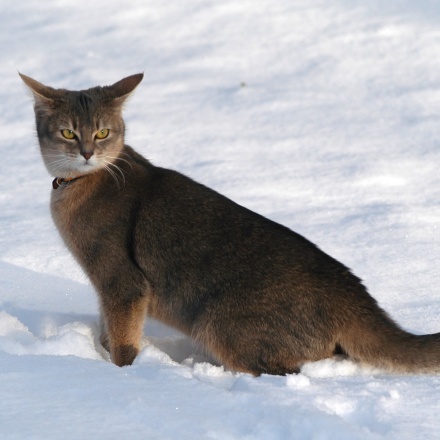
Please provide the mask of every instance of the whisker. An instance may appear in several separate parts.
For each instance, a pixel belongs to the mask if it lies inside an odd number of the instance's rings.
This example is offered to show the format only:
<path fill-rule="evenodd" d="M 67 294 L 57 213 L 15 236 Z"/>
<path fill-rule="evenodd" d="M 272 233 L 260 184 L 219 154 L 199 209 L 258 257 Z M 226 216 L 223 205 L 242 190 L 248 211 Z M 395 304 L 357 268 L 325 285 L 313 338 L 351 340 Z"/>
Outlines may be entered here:
<path fill-rule="evenodd" d="M 51 170 L 52 170 L 55 175 L 59 170 L 66 169 L 66 163 L 64 162 L 54 167 L 51 166 Z"/>
<path fill-rule="evenodd" d="M 112 159 L 119 160 L 126 163 L 130 166 L 131 169 L 133 169 L 132 164 L 128 161 L 125 159 L 123 159 L 120 157 L 106 156 L 106 159 Z"/>
<path fill-rule="evenodd" d="M 67 156 L 63 153 L 59 152 L 56 154 L 48 154 L 45 152 L 41 155 L 48 160 L 48 166 L 52 173 L 57 174 L 59 170 L 68 171 L 72 171 L 73 167 L 72 166 L 72 159 Z"/>
<path fill-rule="evenodd" d="M 115 164 L 111 162 L 107 161 L 105 161 L 105 162 L 109 168 L 112 167 L 114 167 L 120 174 L 121 175 L 124 186 L 125 186 L 125 176 L 123 172 L 120 167 L 119 167 Z"/>
<path fill-rule="evenodd" d="M 111 169 L 107 164 L 104 164 L 103 167 L 112 177 L 115 181 L 118 187 L 118 190 L 120 190 L 120 187 L 119 182 L 116 173 L 112 170 Z M 125 184 L 125 181 L 124 182 Z"/>
<path fill-rule="evenodd" d="M 54 156 L 55 159 L 52 159 L 52 157 L 44 156 L 42 157 L 49 157 L 47 158 L 51 159 L 51 163 L 64 162 L 68 163 L 70 161 L 67 158 L 63 157 L 58 157 L 60 156 L 56 157 Z"/>
<path fill-rule="evenodd" d="M 123 151 L 119 152 L 119 155 L 124 155 L 130 158 L 132 158 L 131 155 Z"/>

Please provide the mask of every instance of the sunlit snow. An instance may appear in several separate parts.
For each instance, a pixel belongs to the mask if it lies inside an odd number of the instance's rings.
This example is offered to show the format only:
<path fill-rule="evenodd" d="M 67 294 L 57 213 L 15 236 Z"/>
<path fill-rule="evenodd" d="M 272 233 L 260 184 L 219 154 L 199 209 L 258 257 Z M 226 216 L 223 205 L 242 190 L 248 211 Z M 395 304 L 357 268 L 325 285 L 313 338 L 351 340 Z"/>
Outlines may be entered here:
<path fill-rule="evenodd" d="M 4 1 L 0 7 L 0 152 L 0 439 L 17 439 L 265 439 L 437 439 L 440 435 L 440 376 L 399 376 L 361 367 L 346 359 L 336 358 L 305 365 L 300 375 L 254 377 L 225 370 L 179 333 L 151 320 L 146 324 L 142 350 L 132 367 L 116 368 L 99 342 L 97 298 L 85 277 L 59 239 L 48 210 L 51 182 L 40 157 L 35 131 L 32 100 L 18 76 L 17 70 L 52 86 L 74 89 L 109 84 L 133 73 L 145 72 L 144 80 L 126 106 L 127 142 L 157 165 L 177 169 L 238 202 L 301 233 L 360 276 L 379 303 L 407 330 L 420 334 L 440 331 L 440 170 L 440 8 L 435 1 L 287 0 L 150 0 L 106 1 L 100 0 Z"/>

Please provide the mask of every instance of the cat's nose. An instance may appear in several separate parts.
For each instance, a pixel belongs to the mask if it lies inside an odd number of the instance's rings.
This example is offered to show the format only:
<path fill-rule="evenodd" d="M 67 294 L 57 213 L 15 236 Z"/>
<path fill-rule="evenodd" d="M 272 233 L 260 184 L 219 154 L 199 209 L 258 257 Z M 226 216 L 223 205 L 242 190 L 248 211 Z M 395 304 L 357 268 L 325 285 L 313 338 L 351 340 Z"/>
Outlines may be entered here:
<path fill-rule="evenodd" d="M 93 152 L 83 152 L 83 150 L 80 154 L 87 160 L 89 160 L 93 154 Z"/>

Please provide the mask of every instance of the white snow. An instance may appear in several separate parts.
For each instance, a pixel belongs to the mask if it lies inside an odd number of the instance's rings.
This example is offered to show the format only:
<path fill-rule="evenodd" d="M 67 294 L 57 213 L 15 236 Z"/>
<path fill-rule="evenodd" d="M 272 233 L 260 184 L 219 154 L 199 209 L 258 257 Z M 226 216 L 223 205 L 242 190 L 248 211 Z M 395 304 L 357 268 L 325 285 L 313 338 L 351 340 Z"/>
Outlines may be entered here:
<path fill-rule="evenodd" d="M 238 202 L 301 233 L 354 270 L 385 309 L 405 328 L 419 334 L 440 331 L 439 265 L 440 255 L 440 125 L 440 5 L 431 0 L 334 0 L 169 0 L 87 1 L 83 0 L 25 1 L 3 0 L 0 9 L 0 134 L 0 439 L 192 439 L 438 439 L 440 434 L 440 376 L 396 376 L 362 368 L 352 362 L 336 358 L 306 365 L 300 375 L 253 377 L 224 370 L 179 333 L 156 322 L 147 322 L 143 350 L 131 367 L 116 368 L 98 342 L 97 303 L 94 292 L 57 235 L 48 210 L 51 180 L 43 166 L 36 139 L 31 98 L 17 75 L 18 70 L 52 86 L 76 89 L 115 82 L 124 76 L 144 71 L 145 78 L 125 109 L 129 144 L 158 165 L 174 168 L 219 191 Z"/>

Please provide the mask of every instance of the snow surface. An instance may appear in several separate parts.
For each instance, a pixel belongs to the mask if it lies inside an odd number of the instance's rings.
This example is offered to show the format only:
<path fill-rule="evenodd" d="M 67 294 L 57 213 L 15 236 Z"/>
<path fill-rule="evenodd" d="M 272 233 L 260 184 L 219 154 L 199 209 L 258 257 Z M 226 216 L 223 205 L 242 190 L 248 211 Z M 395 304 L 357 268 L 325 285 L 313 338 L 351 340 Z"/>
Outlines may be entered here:
<path fill-rule="evenodd" d="M 35 135 L 31 98 L 18 77 L 17 69 L 51 86 L 75 89 L 114 82 L 127 75 L 143 71 L 146 77 L 127 106 L 128 142 L 156 164 L 179 170 L 252 209 L 294 229 L 352 268 L 382 305 L 404 328 L 419 334 L 439 331 L 440 179 L 439 167 L 440 63 L 440 3 L 427 0 L 333 0 L 168 0 L 87 1 L 83 0 L 2 0 L 0 7 L 0 132 L 0 439 L 394 439 L 440 439 L 440 377 L 386 375 L 337 358 L 307 365 L 299 375 L 254 377 L 229 372 L 205 357 L 182 335 L 153 321 L 146 324 L 144 348 L 132 367 L 116 368 L 97 341 L 97 304 L 94 292 L 58 237 L 47 208 L 52 183 L 43 166 Z"/>

